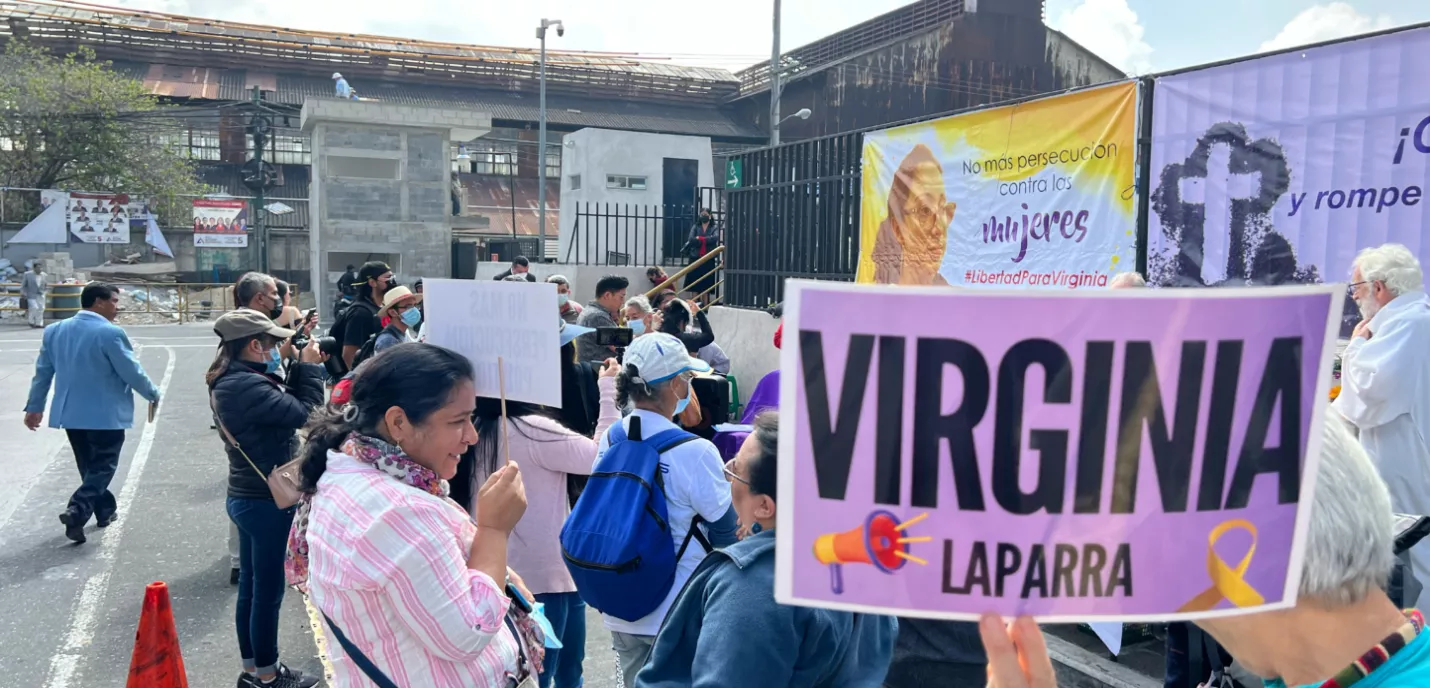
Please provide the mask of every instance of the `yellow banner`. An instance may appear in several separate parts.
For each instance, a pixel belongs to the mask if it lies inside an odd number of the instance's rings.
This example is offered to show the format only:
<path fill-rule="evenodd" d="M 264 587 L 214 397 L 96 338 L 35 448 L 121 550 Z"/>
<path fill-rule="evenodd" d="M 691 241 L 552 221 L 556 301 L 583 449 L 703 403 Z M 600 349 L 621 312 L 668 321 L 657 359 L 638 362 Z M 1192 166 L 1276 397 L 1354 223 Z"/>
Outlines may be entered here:
<path fill-rule="evenodd" d="M 1134 269 L 1136 250 L 1134 175 L 1137 86 L 1130 81 L 1108 86 L 866 134 L 863 155 L 860 261 L 856 281 L 899 284 L 1063 288 L 1104 287 L 1113 274 Z"/>

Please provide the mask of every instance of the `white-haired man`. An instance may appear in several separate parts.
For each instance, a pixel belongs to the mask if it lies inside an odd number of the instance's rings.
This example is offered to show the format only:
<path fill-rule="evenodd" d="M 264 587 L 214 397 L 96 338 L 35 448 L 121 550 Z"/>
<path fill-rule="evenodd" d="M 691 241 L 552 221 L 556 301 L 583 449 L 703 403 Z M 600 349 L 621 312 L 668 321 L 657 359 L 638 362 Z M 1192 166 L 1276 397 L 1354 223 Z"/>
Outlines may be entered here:
<path fill-rule="evenodd" d="M 1266 680 L 1267 687 L 1401 688 L 1430 686 L 1430 633 L 1421 634 L 1423 620 L 1418 612 L 1401 612 L 1383 591 L 1394 562 L 1392 499 L 1367 456 L 1343 424 L 1326 419 L 1297 605 L 1291 609 L 1204 620 L 1198 623 L 1250 671 Z M 990 614 L 980 622 L 980 631 L 989 656 L 989 688 L 1053 688 L 1056 683 L 1043 638 L 1031 619 L 1021 618 L 1007 631 L 999 617 Z"/>
<path fill-rule="evenodd" d="M 1417 258 L 1405 247 L 1395 243 L 1361 251 L 1353 264 L 1351 291 L 1363 317 L 1342 356 L 1342 389 L 1333 406 L 1358 430 L 1360 441 L 1379 470 L 1390 491 L 1393 507 L 1399 513 L 1430 514 L 1430 448 L 1424 439 L 1430 432 L 1430 315 L 1430 305 L 1423 287 L 1423 273 Z M 1430 542 L 1411 550 L 1413 573 L 1422 586 L 1430 586 Z M 1418 604 L 1430 606 L 1430 596 L 1423 590 Z"/>
<path fill-rule="evenodd" d="M 1141 274 L 1137 272 L 1124 272 L 1113 276 L 1110 280 L 1108 286 L 1111 289 L 1139 288 L 1147 286 L 1145 280 Z"/>

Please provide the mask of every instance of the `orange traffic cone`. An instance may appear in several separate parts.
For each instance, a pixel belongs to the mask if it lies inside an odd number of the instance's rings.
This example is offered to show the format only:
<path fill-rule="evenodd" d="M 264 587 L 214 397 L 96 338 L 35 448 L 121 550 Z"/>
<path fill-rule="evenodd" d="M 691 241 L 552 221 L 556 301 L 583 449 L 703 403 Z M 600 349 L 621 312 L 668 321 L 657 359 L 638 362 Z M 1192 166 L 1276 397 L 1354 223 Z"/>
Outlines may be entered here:
<path fill-rule="evenodd" d="M 187 688 L 188 685 L 170 602 L 167 585 L 161 581 L 147 585 L 136 637 L 126 688 Z"/>

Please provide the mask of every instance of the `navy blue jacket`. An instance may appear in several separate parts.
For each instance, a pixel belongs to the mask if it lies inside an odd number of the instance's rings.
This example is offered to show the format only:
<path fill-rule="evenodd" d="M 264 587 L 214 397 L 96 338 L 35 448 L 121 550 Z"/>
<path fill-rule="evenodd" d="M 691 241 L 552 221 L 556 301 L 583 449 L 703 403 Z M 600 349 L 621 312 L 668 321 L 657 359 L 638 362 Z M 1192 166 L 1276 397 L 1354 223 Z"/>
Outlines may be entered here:
<path fill-rule="evenodd" d="M 777 604 L 773 596 L 775 577 L 775 532 L 765 531 L 707 556 L 674 602 L 656 640 L 649 661 L 636 679 L 637 688 L 758 686 L 764 688 L 787 686 L 814 687 L 860 687 L 881 685 L 890 662 L 897 631 L 896 618 Z"/>

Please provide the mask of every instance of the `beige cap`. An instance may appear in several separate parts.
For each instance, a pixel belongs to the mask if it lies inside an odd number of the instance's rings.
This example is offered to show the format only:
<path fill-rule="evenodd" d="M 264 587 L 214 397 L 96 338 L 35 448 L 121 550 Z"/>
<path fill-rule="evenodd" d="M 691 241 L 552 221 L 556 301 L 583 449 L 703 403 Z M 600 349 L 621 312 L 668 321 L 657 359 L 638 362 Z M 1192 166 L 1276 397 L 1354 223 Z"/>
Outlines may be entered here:
<path fill-rule="evenodd" d="M 416 304 L 422 300 L 422 295 L 413 293 L 407 286 L 399 286 L 390 289 L 385 293 L 381 310 L 380 315 L 385 314 L 405 300 L 411 299 L 411 303 Z"/>
<path fill-rule="evenodd" d="M 242 308 L 222 315 L 214 324 L 214 331 L 225 343 L 261 334 L 266 334 L 279 339 L 287 339 L 295 334 L 294 330 L 282 328 L 266 315 L 260 312 L 246 308 Z"/>

